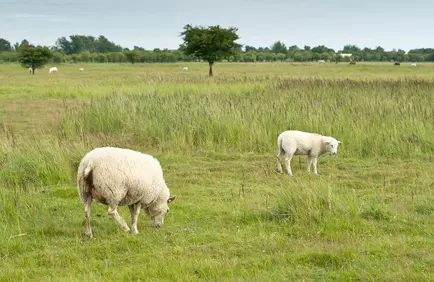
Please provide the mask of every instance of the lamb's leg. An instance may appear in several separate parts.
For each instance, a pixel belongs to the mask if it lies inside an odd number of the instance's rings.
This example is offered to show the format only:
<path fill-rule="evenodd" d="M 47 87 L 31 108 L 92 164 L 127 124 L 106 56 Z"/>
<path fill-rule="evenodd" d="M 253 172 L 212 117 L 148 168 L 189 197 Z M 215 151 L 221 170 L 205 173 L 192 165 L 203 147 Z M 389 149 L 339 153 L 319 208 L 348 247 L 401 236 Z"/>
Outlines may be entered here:
<path fill-rule="evenodd" d="M 316 175 L 318 175 L 317 166 L 317 160 L 318 158 L 317 157 L 313 157 L 313 161 L 314 173 Z"/>
<path fill-rule="evenodd" d="M 92 196 L 90 194 L 86 199 L 85 206 L 84 204 L 86 223 L 86 228 L 85 235 L 91 238 L 93 237 L 90 223 L 91 207 L 92 200 Z"/>
<path fill-rule="evenodd" d="M 282 167 L 282 162 L 281 158 L 282 158 L 283 153 L 279 148 L 279 151 L 277 157 L 277 168 L 279 173 L 282 173 L 283 172 Z"/>
<path fill-rule="evenodd" d="M 293 156 L 293 153 L 286 153 L 285 158 L 286 164 L 285 162 L 287 174 L 290 176 L 294 175 L 292 173 L 292 172 L 290 163 Z"/>
<path fill-rule="evenodd" d="M 140 213 L 140 209 L 141 205 L 140 203 L 135 203 L 137 204 L 130 205 L 129 208 L 131 215 L 131 221 L 132 219 L 131 228 L 131 233 L 134 234 L 138 234 L 137 223 L 138 217 Z"/>
<path fill-rule="evenodd" d="M 310 174 L 312 160 L 312 156 L 310 155 L 308 155 L 307 162 L 307 174 Z"/>
<path fill-rule="evenodd" d="M 117 209 L 117 205 L 112 205 L 114 206 L 110 206 L 108 210 L 108 214 L 119 224 L 124 231 L 129 232 L 130 230 L 130 229 L 127 224 L 119 214 L 118 215 Z"/>

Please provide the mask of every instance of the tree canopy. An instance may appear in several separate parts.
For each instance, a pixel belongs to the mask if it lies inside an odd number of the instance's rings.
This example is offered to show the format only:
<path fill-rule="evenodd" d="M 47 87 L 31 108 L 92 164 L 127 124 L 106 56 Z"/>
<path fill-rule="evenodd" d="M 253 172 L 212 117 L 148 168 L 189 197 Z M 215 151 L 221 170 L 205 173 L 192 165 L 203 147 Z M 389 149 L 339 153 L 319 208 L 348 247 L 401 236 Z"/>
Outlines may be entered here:
<path fill-rule="evenodd" d="M 277 54 L 282 53 L 280 54 L 285 54 L 287 51 L 287 46 L 281 41 L 276 41 L 276 42 L 272 44 L 271 49 L 272 52 Z"/>
<path fill-rule="evenodd" d="M 95 53 L 118 52 L 122 51 L 123 49 L 122 47 L 108 40 L 105 36 L 101 35 L 97 38 L 92 36 L 80 35 L 70 35 L 69 40 L 64 37 L 59 37 L 55 44 L 55 48 L 60 51 L 66 54 L 77 54 L 83 52 Z"/>
<path fill-rule="evenodd" d="M 207 27 L 186 25 L 183 32 L 181 34 L 184 42 L 180 48 L 187 55 L 192 55 L 208 62 L 209 64 L 209 76 L 213 76 L 213 72 L 212 67 L 215 62 L 235 54 L 241 47 L 241 45 L 235 42 L 240 37 L 236 34 L 238 29 L 233 27 L 226 29 L 219 26 L 211 26 Z"/>
<path fill-rule="evenodd" d="M 0 52 L 5 51 L 12 51 L 12 47 L 9 41 L 5 40 L 7 39 L 0 38 Z"/>
<path fill-rule="evenodd" d="M 39 46 L 27 45 L 28 46 L 23 46 L 20 50 L 19 61 L 23 67 L 29 68 L 30 66 L 32 69 L 32 74 L 34 74 L 35 70 L 42 67 L 49 61 L 52 56 L 52 54 L 50 50 L 46 47 Z"/>

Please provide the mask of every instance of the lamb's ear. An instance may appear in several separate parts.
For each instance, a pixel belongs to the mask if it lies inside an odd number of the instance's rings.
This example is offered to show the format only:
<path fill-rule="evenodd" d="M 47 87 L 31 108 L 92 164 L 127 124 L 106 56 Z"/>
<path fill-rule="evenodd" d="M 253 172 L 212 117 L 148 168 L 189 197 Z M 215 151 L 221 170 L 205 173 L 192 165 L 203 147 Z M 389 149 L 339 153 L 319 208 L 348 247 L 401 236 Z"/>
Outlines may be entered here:
<path fill-rule="evenodd" d="M 337 141 L 338 144 L 341 144 L 341 141 Z"/>
<path fill-rule="evenodd" d="M 328 140 L 325 140 L 324 142 L 325 144 L 329 144 L 332 143 Z"/>
<path fill-rule="evenodd" d="M 174 196 L 170 197 L 167 201 L 167 203 L 169 203 L 173 202 L 176 198 L 176 196 Z"/>

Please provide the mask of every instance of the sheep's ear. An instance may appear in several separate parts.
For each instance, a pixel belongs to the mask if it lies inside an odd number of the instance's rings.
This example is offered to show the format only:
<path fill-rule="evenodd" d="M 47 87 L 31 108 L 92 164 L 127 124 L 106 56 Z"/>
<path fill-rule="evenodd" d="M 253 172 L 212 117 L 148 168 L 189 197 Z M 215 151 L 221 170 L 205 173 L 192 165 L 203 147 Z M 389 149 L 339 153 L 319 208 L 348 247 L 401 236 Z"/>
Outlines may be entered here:
<path fill-rule="evenodd" d="M 341 144 L 341 141 L 337 141 L 338 144 Z"/>
<path fill-rule="evenodd" d="M 169 203 L 173 202 L 176 198 L 176 196 L 174 196 L 170 197 L 167 201 L 167 203 Z"/>
<path fill-rule="evenodd" d="M 328 140 L 324 141 L 325 144 L 329 144 L 332 143 Z"/>

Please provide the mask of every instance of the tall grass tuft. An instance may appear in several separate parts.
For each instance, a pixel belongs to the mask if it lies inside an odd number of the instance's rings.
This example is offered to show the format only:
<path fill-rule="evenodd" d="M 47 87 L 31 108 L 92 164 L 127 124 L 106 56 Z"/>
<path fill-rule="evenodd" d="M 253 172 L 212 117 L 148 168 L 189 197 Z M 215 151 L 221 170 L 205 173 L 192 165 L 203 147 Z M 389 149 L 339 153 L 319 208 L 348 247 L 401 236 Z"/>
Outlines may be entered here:
<path fill-rule="evenodd" d="M 331 230 L 335 229 L 341 232 L 354 232 L 360 228 L 360 217 L 359 213 L 361 208 L 358 202 L 357 196 L 346 189 L 337 189 L 335 185 L 327 181 L 313 182 L 300 181 L 290 189 L 283 189 L 277 193 L 277 205 L 271 212 L 274 218 L 281 221 L 286 222 L 300 229 L 327 230 Z"/>
<path fill-rule="evenodd" d="M 31 142 L 28 142 L 14 146 L 7 146 L 6 142 L 0 152 L 0 186 L 7 188 L 19 187 L 25 190 L 36 187 L 41 187 L 74 183 L 76 170 L 83 151 L 72 147 L 68 147 L 65 143 L 61 144 L 55 139 L 35 139 Z"/>
<path fill-rule="evenodd" d="M 174 90 L 163 94 L 152 91 L 142 91 L 132 94 L 116 93 L 110 96 L 95 98 L 87 106 L 68 108 L 60 123 L 60 136 L 75 139 L 91 135 L 104 135 L 116 138 L 120 136 L 131 138 L 132 142 L 165 150 L 192 151 L 272 152 L 276 150 L 276 138 L 280 132 L 290 129 L 296 129 L 334 136 L 343 142 L 343 152 L 357 157 L 375 156 L 406 158 L 434 151 L 434 141 L 432 127 L 434 120 L 433 106 L 434 100 L 432 93 L 434 86 L 430 82 L 421 83 L 411 80 L 389 80 L 367 81 L 308 79 L 289 79 L 277 78 L 260 87 L 233 89 L 219 88 L 217 92 L 208 92 L 206 87 L 192 94 Z"/>

